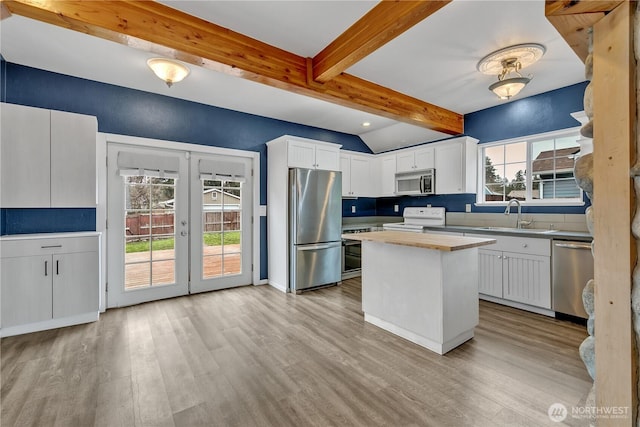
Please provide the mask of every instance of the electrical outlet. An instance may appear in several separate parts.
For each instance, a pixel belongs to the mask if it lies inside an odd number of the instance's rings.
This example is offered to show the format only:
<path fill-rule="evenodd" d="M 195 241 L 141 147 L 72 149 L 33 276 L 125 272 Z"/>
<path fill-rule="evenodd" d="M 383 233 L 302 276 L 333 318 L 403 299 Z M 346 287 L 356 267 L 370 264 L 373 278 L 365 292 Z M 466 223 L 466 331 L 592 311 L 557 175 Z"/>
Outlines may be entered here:
<path fill-rule="evenodd" d="M 354 213 L 356 213 L 356 206 L 352 206 L 351 208 L 351 212 Z"/>
<path fill-rule="evenodd" d="M 431 204 L 426 204 L 428 205 L 425 207 L 430 208 L 433 206 Z"/>
<path fill-rule="evenodd" d="M 465 212 L 470 213 L 471 211 L 471 204 L 465 204 Z"/>
<path fill-rule="evenodd" d="M 395 204 L 394 207 L 394 212 L 397 212 L 395 213 L 399 212 L 399 205 Z"/>

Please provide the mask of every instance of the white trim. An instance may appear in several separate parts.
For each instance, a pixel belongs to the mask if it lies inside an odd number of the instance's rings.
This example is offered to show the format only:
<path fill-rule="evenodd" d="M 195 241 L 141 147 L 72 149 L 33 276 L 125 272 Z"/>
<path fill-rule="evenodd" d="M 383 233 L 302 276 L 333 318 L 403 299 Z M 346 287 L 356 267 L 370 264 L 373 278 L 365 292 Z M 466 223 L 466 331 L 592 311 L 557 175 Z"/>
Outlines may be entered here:
<path fill-rule="evenodd" d="M 479 293 L 479 299 L 519 309 L 543 315 L 551 317 L 555 317 L 556 315 L 555 311 L 522 303 L 517 302 L 504 299 Z"/>
<path fill-rule="evenodd" d="M 96 231 L 102 232 L 105 237 L 102 241 L 102 276 L 100 296 L 100 311 L 104 312 L 106 308 L 106 286 L 108 282 L 107 269 L 107 247 L 108 243 L 106 238 L 107 224 L 107 143 L 115 143 L 136 146 L 167 149 L 208 154 L 213 154 L 233 156 L 248 158 L 252 160 L 253 178 L 253 199 L 252 214 L 254 218 L 253 225 L 253 281 L 254 285 L 262 284 L 260 277 L 260 222 L 259 218 L 260 208 L 260 153 L 251 151 L 209 146 L 182 142 L 130 136 L 108 133 L 98 132 L 96 152 L 98 190 L 97 195 L 96 218 Z"/>
<path fill-rule="evenodd" d="M 62 318 L 58 318 L 37 322 L 0 328 L 0 337 L 6 337 L 25 334 L 40 331 L 54 329 L 86 323 L 94 322 L 99 319 L 99 312 L 89 312 Z"/>

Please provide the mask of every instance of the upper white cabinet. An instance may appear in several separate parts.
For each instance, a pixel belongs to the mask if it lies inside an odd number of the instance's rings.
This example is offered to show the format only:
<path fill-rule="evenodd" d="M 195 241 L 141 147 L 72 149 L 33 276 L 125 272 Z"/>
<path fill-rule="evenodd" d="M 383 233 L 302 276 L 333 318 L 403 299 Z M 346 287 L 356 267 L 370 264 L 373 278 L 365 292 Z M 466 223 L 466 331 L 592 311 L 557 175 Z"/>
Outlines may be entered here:
<path fill-rule="evenodd" d="M 340 145 L 322 142 L 318 141 L 306 140 L 299 138 L 286 138 L 287 149 L 288 167 L 293 168 L 302 168 L 340 171 Z"/>
<path fill-rule="evenodd" d="M 435 166 L 435 185 L 436 194 L 447 194 L 474 193 L 478 190 L 476 189 L 477 171 L 477 140 L 469 137 L 461 137 L 441 142 L 432 144 L 434 148 Z"/>
<path fill-rule="evenodd" d="M 342 177 L 342 195 L 345 197 L 362 197 L 374 195 L 374 187 L 372 181 L 372 157 L 370 156 L 342 151 L 340 156 Z"/>
<path fill-rule="evenodd" d="M 1 125 L 0 154 L 0 206 L 6 208 L 90 207 L 96 207 L 96 146 L 97 122 L 96 117 L 3 103 L 0 106 Z"/>
<path fill-rule="evenodd" d="M 395 191 L 396 161 L 397 163 L 396 154 L 386 154 L 384 155 L 377 156 L 377 165 L 379 173 L 377 179 L 377 189 L 376 194 L 382 197 L 389 196 L 393 196 Z"/>
<path fill-rule="evenodd" d="M 56 111 L 51 111 L 51 207 L 92 207 L 96 205 L 96 149 L 97 119 L 92 116 Z"/>
<path fill-rule="evenodd" d="M 434 168 L 434 149 L 431 145 L 427 147 L 423 147 L 400 151 L 396 155 L 396 173 L 408 172 L 427 169 Z"/>

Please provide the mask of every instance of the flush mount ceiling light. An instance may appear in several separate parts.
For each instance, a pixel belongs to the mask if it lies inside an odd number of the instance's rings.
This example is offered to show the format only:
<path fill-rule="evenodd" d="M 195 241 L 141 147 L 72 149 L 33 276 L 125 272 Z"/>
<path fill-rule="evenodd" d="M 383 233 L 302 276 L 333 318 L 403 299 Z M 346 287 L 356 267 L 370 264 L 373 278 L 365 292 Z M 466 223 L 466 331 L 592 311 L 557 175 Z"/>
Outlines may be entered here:
<path fill-rule="evenodd" d="M 164 58 L 152 58 L 147 60 L 147 64 L 157 77 L 164 81 L 168 87 L 171 87 L 173 83 L 183 80 L 190 72 L 189 68 L 179 62 Z"/>
<path fill-rule="evenodd" d="M 490 54 L 481 59 L 477 65 L 477 69 L 484 74 L 493 75 L 497 75 L 498 81 L 488 87 L 493 92 L 501 99 L 509 99 L 519 93 L 534 76 L 531 75 L 525 77 L 520 74 L 520 70 L 538 61 L 544 54 L 546 50 L 543 45 L 532 43 L 511 46 L 501 49 Z"/>

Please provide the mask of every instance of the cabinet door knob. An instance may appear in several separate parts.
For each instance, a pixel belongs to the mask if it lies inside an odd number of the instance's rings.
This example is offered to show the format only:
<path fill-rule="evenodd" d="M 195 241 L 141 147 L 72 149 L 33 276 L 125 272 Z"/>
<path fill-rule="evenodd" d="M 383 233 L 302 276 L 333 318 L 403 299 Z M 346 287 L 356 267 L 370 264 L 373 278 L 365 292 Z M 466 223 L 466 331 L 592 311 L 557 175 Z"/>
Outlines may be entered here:
<path fill-rule="evenodd" d="M 523 246 L 523 248 L 527 248 L 528 246 L 529 245 L 525 243 L 521 246 Z"/>
<path fill-rule="evenodd" d="M 44 265 L 45 269 L 44 267 L 45 276 L 48 276 L 48 261 L 45 261 Z"/>
<path fill-rule="evenodd" d="M 497 256 L 498 259 L 502 259 L 502 256 L 500 255 Z"/>

